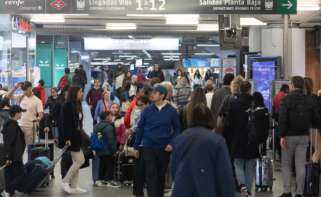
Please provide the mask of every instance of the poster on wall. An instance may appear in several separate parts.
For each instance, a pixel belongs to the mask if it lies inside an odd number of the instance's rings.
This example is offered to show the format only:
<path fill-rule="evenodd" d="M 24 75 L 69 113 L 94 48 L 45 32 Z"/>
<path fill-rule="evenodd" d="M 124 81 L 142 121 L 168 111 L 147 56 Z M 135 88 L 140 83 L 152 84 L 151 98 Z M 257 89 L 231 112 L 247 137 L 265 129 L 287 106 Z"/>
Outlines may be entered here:
<path fill-rule="evenodd" d="M 56 48 L 54 52 L 54 55 L 53 70 L 54 79 L 53 83 L 54 87 L 57 87 L 60 79 L 64 74 L 64 71 L 67 66 L 68 60 L 68 56 L 67 58 L 68 53 L 67 49 L 63 48 Z"/>
<path fill-rule="evenodd" d="M 40 69 L 40 78 L 44 80 L 45 82 L 45 87 L 49 88 L 52 87 L 52 57 L 51 52 L 52 44 L 44 43 L 39 43 L 37 46 L 37 65 Z"/>
<path fill-rule="evenodd" d="M 237 61 L 236 63 L 236 58 L 227 58 L 223 59 L 223 75 L 229 74 L 233 74 L 236 75 L 236 67 Z"/>

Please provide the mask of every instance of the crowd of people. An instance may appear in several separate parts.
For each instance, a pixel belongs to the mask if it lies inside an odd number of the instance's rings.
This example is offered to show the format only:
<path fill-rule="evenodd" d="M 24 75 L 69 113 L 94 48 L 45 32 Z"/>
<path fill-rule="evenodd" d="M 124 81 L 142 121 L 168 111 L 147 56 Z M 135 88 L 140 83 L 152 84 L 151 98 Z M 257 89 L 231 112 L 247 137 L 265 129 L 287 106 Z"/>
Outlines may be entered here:
<path fill-rule="evenodd" d="M 44 122 L 43 132 L 53 132 L 52 137 L 59 148 L 68 147 L 72 163 L 67 168 L 63 175 L 62 188 L 67 194 L 79 194 L 88 192 L 78 187 L 79 171 L 85 164 L 88 159 L 92 159 L 93 186 L 119 188 L 121 185 L 116 175 L 116 156 L 130 146 L 134 151 L 135 163 L 133 183 L 133 196 L 144 196 L 145 186 L 149 197 L 163 197 L 165 192 L 171 188 L 171 197 L 234 197 L 237 190 L 244 197 L 252 195 L 252 187 L 256 172 L 256 160 L 266 154 L 266 143 L 270 134 L 272 118 L 276 124 L 276 145 L 280 145 L 278 149 L 281 158 L 284 192 L 281 197 L 292 197 L 291 190 L 292 161 L 295 156 L 296 182 L 296 197 L 303 195 L 307 149 L 309 145 L 309 133 L 312 128 L 321 129 L 321 97 L 313 94 L 313 83 L 311 79 L 297 76 L 292 77 L 290 86 L 284 84 L 273 100 L 273 111 L 269 111 L 260 92 L 252 92 L 252 84 L 241 76 L 226 73 L 221 87 L 216 87 L 208 71 L 205 81 L 197 70 L 193 79 L 182 69 L 177 69 L 174 83 L 166 81 L 163 73 L 158 64 L 146 77 L 140 69 L 135 76 L 122 65 L 118 65 L 113 75 L 113 80 L 100 81 L 96 79 L 84 99 L 83 95 L 87 82 L 86 74 L 81 65 L 72 77 L 69 69 L 65 69 L 65 74 L 61 79 L 57 88 L 52 88 L 50 97 L 46 98 L 43 79 L 35 89 L 29 81 L 19 83 L 2 97 L 0 105 L 0 120 L 6 154 L 6 172 L 7 192 L 11 195 L 20 189 L 11 182 L 23 172 L 23 156 L 26 145 L 34 144 L 33 120 Z M 89 105 L 94 126 L 91 136 L 87 136 L 83 129 L 84 114 L 82 104 L 83 99 Z M 314 162 L 319 162 L 321 150 L 317 150 L 312 158 Z M 15 91 L 21 88 L 24 94 L 16 96 Z M 15 100 L 18 105 L 10 105 L 10 100 Z M 44 109 L 48 109 L 48 114 L 44 114 Z"/>

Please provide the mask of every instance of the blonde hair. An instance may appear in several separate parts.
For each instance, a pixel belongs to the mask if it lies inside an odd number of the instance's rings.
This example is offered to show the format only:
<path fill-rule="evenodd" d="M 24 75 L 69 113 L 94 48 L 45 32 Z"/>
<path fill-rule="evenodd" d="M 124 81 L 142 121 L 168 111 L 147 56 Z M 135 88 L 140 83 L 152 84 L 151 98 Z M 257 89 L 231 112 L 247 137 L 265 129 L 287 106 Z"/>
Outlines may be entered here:
<path fill-rule="evenodd" d="M 236 94 L 240 93 L 240 87 L 243 82 L 244 82 L 244 78 L 243 77 L 239 75 L 239 76 L 236 77 L 231 83 L 231 90 L 232 94 Z"/>

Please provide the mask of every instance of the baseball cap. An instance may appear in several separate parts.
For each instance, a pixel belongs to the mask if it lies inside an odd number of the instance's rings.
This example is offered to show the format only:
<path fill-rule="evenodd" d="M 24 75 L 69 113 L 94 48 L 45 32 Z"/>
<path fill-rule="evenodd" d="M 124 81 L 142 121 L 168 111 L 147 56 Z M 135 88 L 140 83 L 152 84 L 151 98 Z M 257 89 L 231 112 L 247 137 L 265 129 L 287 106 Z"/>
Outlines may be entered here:
<path fill-rule="evenodd" d="M 164 86 L 160 85 L 156 85 L 153 89 L 153 92 L 159 92 L 161 94 L 166 96 L 167 94 L 167 90 Z"/>
<path fill-rule="evenodd" d="M 9 113 L 11 117 L 15 116 L 16 114 L 17 113 L 26 112 L 26 110 L 21 108 L 19 105 L 12 105 L 10 108 Z"/>

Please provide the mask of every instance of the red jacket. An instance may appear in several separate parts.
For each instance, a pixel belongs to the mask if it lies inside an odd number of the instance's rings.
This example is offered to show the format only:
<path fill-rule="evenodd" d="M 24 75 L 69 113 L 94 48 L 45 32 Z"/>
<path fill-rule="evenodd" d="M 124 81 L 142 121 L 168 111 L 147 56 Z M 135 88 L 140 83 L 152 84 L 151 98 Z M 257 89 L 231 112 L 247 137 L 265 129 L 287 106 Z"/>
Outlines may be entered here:
<path fill-rule="evenodd" d="M 278 113 L 279 111 L 279 110 L 282 100 L 286 95 L 287 94 L 281 91 L 275 95 L 273 99 L 273 103 L 272 107 L 273 109 L 273 113 Z"/>
<path fill-rule="evenodd" d="M 41 101 L 43 105 L 44 106 L 45 106 L 46 100 L 46 93 L 45 88 L 40 85 L 39 84 L 36 88 L 35 86 L 35 90 L 39 93 L 39 98 Z"/>
<path fill-rule="evenodd" d="M 137 98 L 135 97 L 130 104 L 125 114 L 124 121 L 124 125 L 125 123 L 126 128 L 129 128 L 127 129 L 131 128 L 131 114 L 133 110 L 136 106 L 137 100 Z"/>
<path fill-rule="evenodd" d="M 61 90 L 67 85 L 69 85 L 69 81 L 68 76 L 64 75 L 65 76 L 62 76 L 58 84 L 58 89 Z"/>

